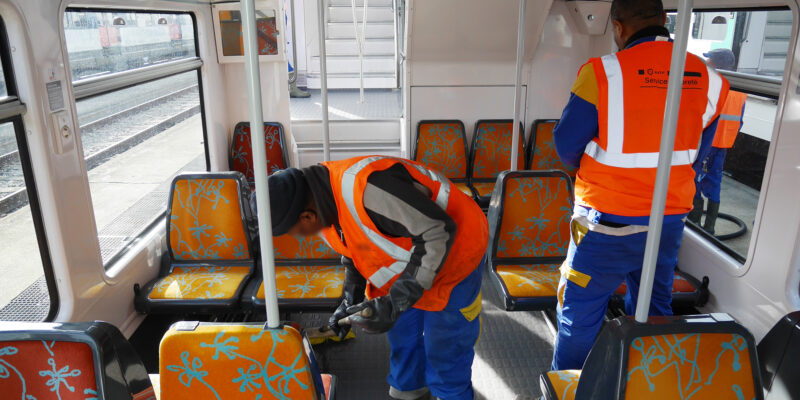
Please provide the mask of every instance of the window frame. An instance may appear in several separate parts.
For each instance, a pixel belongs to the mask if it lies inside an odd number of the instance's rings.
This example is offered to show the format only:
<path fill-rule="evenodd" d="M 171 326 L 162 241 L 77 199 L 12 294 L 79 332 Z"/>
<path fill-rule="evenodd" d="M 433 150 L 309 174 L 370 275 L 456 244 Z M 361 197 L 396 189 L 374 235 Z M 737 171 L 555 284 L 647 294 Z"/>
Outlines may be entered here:
<path fill-rule="evenodd" d="M 31 160 L 23 117 L 26 112 L 26 105 L 20 101 L 11 55 L 10 43 L 6 25 L 1 15 L 0 18 L 0 62 L 2 66 L 8 96 L 0 102 L 0 124 L 12 123 L 15 133 L 15 138 L 21 166 L 27 196 L 42 264 L 43 272 L 49 296 L 49 311 L 42 322 L 49 322 L 54 320 L 59 310 L 60 302 L 44 221 L 41 210 L 38 190 Z M 26 288 L 20 294 L 25 292 Z"/>
<path fill-rule="evenodd" d="M 198 37 L 198 24 L 195 12 L 187 11 L 151 9 L 144 10 L 140 9 L 107 7 L 70 7 L 65 8 L 61 18 L 62 22 L 68 12 L 123 12 L 143 14 L 157 14 L 188 15 L 191 19 L 194 38 L 195 57 L 161 63 L 153 65 L 70 82 L 73 88 L 73 95 L 71 99 L 73 106 L 77 108 L 78 101 L 114 92 L 135 86 L 174 76 L 192 71 L 196 72 L 197 80 L 205 164 L 206 171 L 210 170 L 211 161 L 209 152 L 208 131 L 204 95 L 202 68 L 203 64 Z M 140 232 L 122 247 L 103 264 L 103 269 L 107 272 L 133 248 L 141 238 L 145 236 L 154 228 L 160 225 L 166 215 L 167 204 L 160 213 L 154 214 L 152 220 L 143 226 Z M 65 58 L 71 81 L 71 72 L 68 52 Z M 63 38 L 66 32 L 62 25 L 61 34 Z M 99 244 L 99 231 L 97 231 L 97 239 Z M 91 210 L 94 212 L 94 203 Z M 85 159 L 80 161 L 85 163 Z"/>
<path fill-rule="evenodd" d="M 783 92 L 783 86 L 789 76 L 785 74 L 781 77 L 774 77 L 728 71 L 718 71 L 723 76 L 730 81 L 730 89 L 775 100 L 780 103 L 780 97 Z M 719 239 L 707 232 L 700 226 L 687 220 L 685 225 L 710 244 L 736 261 L 738 270 L 743 272 L 749 269 L 749 264 L 752 259 L 751 251 L 744 255 L 739 253 Z M 765 7 L 743 7 L 693 8 L 692 13 L 713 12 L 723 11 L 728 12 L 754 12 L 787 11 L 793 13 L 793 30 L 797 24 L 797 18 L 792 8 L 785 6 L 769 6 Z M 775 139 L 777 131 L 777 120 L 780 110 L 776 110 L 776 124 L 770 137 L 770 150 Z M 755 213 L 757 220 L 762 212 L 762 193 L 759 189 L 759 200 Z M 766 165 L 761 185 L 762 189 L 769 178 L 766 173 L 770 165 Z M 785 72 L 791 60 L 788 53 L 784 66 Z M 676 9 L 665 9 L 665 13 L 677 13 Z M 787 50 L 791 53 L 794 37 L 790 42 Z M 751 235 L 749 247 L 752 251 L 752 243 L 756 237 Z M 753 233 L 756 233 L 756 226 L 753 226 Z"/>

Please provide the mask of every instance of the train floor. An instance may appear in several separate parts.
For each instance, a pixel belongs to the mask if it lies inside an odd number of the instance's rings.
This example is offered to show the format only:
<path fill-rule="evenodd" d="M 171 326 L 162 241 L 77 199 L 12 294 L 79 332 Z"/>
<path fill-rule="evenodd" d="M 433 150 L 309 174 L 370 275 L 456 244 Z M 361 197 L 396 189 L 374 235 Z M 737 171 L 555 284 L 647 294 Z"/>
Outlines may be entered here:
<path fill-rule="evenodd" d="M 506 400 L 537 400 L 541 395 L 538 385 L 538 374 L 549 369 L 553 349 L 554 335 L 544 315 L 539 312 L 507 312 L 503 310 L 499 297 L 485 274 L 483 285 L 483 301 L 481 337 L 477 344 L 472 376 L 477 399 Z M 370 335 L 357 330 L 355 339 L 341 343 L 329 342 L 315 347 L 315 352 L 324 372 L 337 376 L 337 400 L 388 399 L 388 385 L 385 380 L 389 370 L 389 345 L 385 335 Z M 150 373 L 158 373 L 158 345 L 163 334 L 175 318 L 154 316 L 149 316 L 132 337 L 131 341 L 141 356 Z M 289 319 L 309 328 L 317 327 L 326 323 L 330 313 L 291 313 Z"/>

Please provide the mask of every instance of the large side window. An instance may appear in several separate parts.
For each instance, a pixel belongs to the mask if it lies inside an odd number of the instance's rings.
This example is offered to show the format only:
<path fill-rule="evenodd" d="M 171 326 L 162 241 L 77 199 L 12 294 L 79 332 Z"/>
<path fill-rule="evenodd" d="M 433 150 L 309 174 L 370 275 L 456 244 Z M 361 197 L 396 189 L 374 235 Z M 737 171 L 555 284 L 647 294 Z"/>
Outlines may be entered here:
<path fill-rule="evenodd" d="M 730 106 L 721 118 L 721 124 L 735 131 L 726 135 L 719 128 L 711 156 L 701 162 L 697 187 L 703 202 L 703 215 L 699 220 L 689 221 L 689 226 L 699 232 L 741 262 L 745 262 L 749 247 L 777 111 L 777 99 L 774 92 L 754 90 L 750 83 L 759 82 L 762 86 L 779 87 L 783 76 L 791 37 L 793 18 L 791 10 L 719 10 L 693 13 L 692 36 L 689 40 L 689 51 L 704 58 L 731 81 L 731 90 L 748 94 L 743 108 Z M 674 24 L 675 14 L 669 14 L 668 29 Z"/>
<path fill-rule="evenodd" d="M 43 227 L 36 188 L 22 116 L 26 109 L 18 99 L 5 27 L 0 18 L 0 242 L 3 250 L 0 254 L 0 321 L 39 321 L 53 319 L 57 310 L 57 299 L 47 243 Z"/>
<path fill-rule="evenodd" d="M 76 99 L 81 141 L 89 179 L 92 201 L 103 262 L 107 268 L 146 228 L 162 221 L 167 202 L 169 183 L 175 175 L 182 172 L 207 170 L 207 157 L 201 101 L 201 93 L 194 20 L 191 14 L 89 9 L 67 9 L 64 18 L 65 36 Z"/>

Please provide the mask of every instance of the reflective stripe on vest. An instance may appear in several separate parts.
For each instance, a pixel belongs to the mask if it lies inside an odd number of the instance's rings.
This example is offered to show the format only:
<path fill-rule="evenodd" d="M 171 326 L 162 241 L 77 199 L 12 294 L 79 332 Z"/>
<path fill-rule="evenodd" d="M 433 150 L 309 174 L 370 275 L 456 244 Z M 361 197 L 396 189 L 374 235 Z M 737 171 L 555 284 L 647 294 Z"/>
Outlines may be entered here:
<path fill-rule="evenodd" d="M 740 130 L 743 119 L 742 111 L 748 97 L 746 94 L 732 90 L 730 91 L 726 102 L 719 117 L 719 120 L 713 143 L 713 147 L 725 149 L 731 148 L 735 143 L 736 138 Z"/>
<path fill-rule="evenodd" d="M 373 162 L 394 157 L 374 156 L 363 159 L 349 167 L 343 174 L 341 191 L 343 199 L 350 213 L 362 231 L 370 240 L 373 244 L 398 261 L 388 266 L 382 267 L 367 278 L 375 287 L 381 287 L 403 272 L 412 254 L 414 249 L 408 250 L 392 242 L 382 235 L 365 225 L 357 211 L 354 195 L 355 181 L 358 174 L 366 167 Z M 428 176 L 431 180 L 441 183 L 435 201 L 445 212 L 447 208 L 451 190 L 451 184 L 443 175 L 415 164 L 409 163 L 401 159 L 396 159 L 397 161 L 414 168 L 422 174 Z"/>
<path fill-rule="evenodd" d="M 608 119 L 607 134 L 607 148 L 603 149 L 594 139 L 585 147 L 585 154 L 603 165 L 620 168 L 657 168 L 659 152 L 637 153 L 624 153 L 625 121 L 624 98 L 624 85 L 622 69 L 616 54 L 612 54 L 601 57 L 606 76 L 608 87 L 607 93 L 608 97 L 607 104 Z M 723 85 L 722 78 L 712 69 L 708 66 L 709 86 L 709 99 L 706 110 L 703 116 L 703 126 L 707 128 L 716 112 L 717 106 Z M 698 148 L 679 151 L 673 151 L 671 166 L 692 165 L 696 159 Z"/>

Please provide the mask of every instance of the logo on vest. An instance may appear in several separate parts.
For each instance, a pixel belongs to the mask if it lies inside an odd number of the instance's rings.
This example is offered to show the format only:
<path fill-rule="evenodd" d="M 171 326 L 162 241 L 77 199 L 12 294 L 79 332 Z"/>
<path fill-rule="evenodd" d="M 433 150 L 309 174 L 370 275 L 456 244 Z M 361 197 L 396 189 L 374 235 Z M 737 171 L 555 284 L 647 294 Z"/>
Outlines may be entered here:
<path fill-rule="evenodd" d="M 666 89 L 669 81 L 668 77 L 669 77 L 670 70 L 659 70 L 651 68 L 646 70 L 644 69 L 638 69 L 638 75 L 643 78 L 639 86 L 641 88 L 647 88 Z M 698 78 L 702 78 L 702 73 L 689 71 L 684 72 L 684 79 L 683 81 L 684 89 L 699 89 L 700 82 Z"/>

